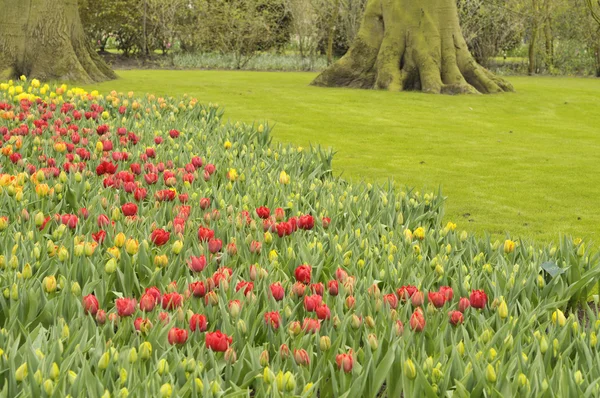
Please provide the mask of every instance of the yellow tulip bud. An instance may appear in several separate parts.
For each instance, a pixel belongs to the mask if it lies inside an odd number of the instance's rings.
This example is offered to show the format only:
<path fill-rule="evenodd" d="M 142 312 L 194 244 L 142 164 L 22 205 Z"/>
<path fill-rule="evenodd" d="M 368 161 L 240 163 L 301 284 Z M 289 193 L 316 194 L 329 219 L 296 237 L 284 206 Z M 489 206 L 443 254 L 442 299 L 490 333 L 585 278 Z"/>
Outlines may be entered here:
<path fill-rule="evenodd" d="M 140 345 L 139 350 L 139 354 L 141 359 L 144 360 L 148 360 L 152 355 L 152 346 L 150 342 L 144 342 Z"/>
<path fill-rule="evenodd" d="M 98 368 L 101 370 L 106 370 L 110 362 L 110 357 L 109 352 L 104 352 L 100 359 L 98 363 Z"/>
<path fill-rule="evenodd" d="M 162 398 L 167 398 L 171 397 L 173 391 L 172 390 L 172 386 L 168 383 L 164 383 L 160 388 L 160 394 Z"/>
<path fill-rule="evenodd" d="M 407 359 L 404 363 L 403 370 L 408 379 L 413 380 L 416 378 L 416 368 L 412 360 L 411 359 Z"/>
<path fill-rule="evenodd" d="M 486 368 L 486 380 L 490 383 L 495 383 L 497 379 L 496 373 L 494 367 L 490 364 L 488 364 Z"/>
<path fill-rule="evenodd" d="M 15 378 L 17 382 L 21 382 L 27 377 L 28 373 L 28 368 L 27 363 L 24 363 L 18 367 L 15 373 Z"/>

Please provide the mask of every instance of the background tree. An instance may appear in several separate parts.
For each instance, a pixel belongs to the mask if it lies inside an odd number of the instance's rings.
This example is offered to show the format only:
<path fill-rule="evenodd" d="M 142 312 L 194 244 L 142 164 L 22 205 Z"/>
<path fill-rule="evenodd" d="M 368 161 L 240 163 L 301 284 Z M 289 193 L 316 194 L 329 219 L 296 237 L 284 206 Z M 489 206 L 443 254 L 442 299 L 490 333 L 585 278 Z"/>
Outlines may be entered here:
<path fill-rule="evenodd" d="M 55 79 L 88 82 L 99 81 L 114 78 L 115 74 L 110 69 L 91 48 L 82 26 L 78 10 L 77 0 L 0 0 L 0 9 L 2 13 L 2 20 L 0 24 L 0 71 L 8 70 L 8 74 L 14 76 L 25 75 L 45 80 Z"/>
<path fill-rule="evenodd" d="M 432 93 L 492 93 L 512 90 L 512 85 L 497 77 L 476 63 L 469 51 L 460 28 L 455 0 L 369 0 L 360 30 L 352 46 L 347 54 L 317 77 L 312 84 L 323 86 L 342 86 L 386 89 L 394 91 L 403 90 L 420 90 Z"/>

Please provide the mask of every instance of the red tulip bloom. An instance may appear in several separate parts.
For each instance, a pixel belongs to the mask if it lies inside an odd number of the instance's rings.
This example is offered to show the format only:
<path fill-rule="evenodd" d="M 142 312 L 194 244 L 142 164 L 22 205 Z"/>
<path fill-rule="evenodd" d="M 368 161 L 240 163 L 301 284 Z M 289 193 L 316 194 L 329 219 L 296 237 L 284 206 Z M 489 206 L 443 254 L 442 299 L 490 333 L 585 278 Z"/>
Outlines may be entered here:
<path fill-rule="evenodd" d="M 345 270 L 341 268 L 337 268 L 336 271 L 336 280 L 343 283 L 348 278 L 348 274 Z"/>
<path fill-rule="evenodd" d="M 469 299 L 465 298 L 460 298 L 458 305 L 458 309 L 459 311 L 464 313 L 465 310 L 470 307 L 470 303 Z"/>
<path fill-rule="evenodd" d="M 310 362 L 310 358 L 306 350 L 302 349 L 297 350 L 296 348 L 294 351 L 294 359 L 297 365 L 302 366 L 309 366 Z"/>
<path fill-rule="evenodd" d="M 330 280 L 328 283 L 328 288 L 329 294 L 333 296 L 337 296 L 339 292 L 339 288 L 338 281 L 336 280 Z"/>
<path fill-rule="evenodd" d="M 455 326 L 459 324 L 462 324 L 464 320 L 464 318 L 463 314 L 459 311 L 453 311 L 449 313 L 449 320 L 451 324 Z"/>
<path fill-rule="evenodd" d="M 232 342 L 232 338 L 224 334 L 219 330 L 215 331 L 217 332 L 207 333 L 205 339 L 205 343 L 206 347 L 214 351 L 219 352 L 225 352 L 229 347 Z"/>
<path fill-rule="evenodd" d="M 423 305 L 424 299 L 424 295 L 422 292 L 418 291 L 414 292 L 411 297 L 411 302 L 413 306 L 418 307 L 422 305 Z"/>
<path fill-rule="evenodd" d="M 198 231 L 198 237 L 200 241 L 209 241 L 210 239 L 214 238 L 214 231 L 208 228 L 202 227 L 200 227 Z"/>
<path fill-rule="evenodd" d="M 451 287 L 447 286 L 443 286 L 439 288 L 439 293 L 443 294 L 446 302 L 451 301 L 453 297 L 453 290 Z"/>
<path fill-rule="evenodd" d="M 187 340 L 188 336 L 188 334 L 187 330 L 181 329 L 174 327 L 169 331 L 168 336 L 168 340 L 171 345 L 180 345 L 184 344 Z"/>
<path fill-rule="evenodd" d="M 486 293 L 482 290 L 473 290 L 469 298 L 470 304 L 473 308 L 481 309 L 485 308 L 485 307 L 487 303 L 487 297 Z"/>
<path fill-rule="evenodd" d="M 155 307 L 157 302 L 154 296 L 153 295 L 148 293 L 144 293 L 141 297 L 139 303 L 140 310 L 144 312 L 151 312 Z"/>
<path fill-rule="evenodd" d="M 350 373 L 352 371 L 353 367 L 353 353 L 351 349 L 347 354 L 338 354 L 336 357 L 336 362 L 338 366 L 339 369 L 344 369 L 342 370 L 346 373 Z"/>
<path fill-rule="evenodd" d="M 198 282 L 193 282 L 189 284 L 189 288 L 192 293 L 194 297 L 198 297 L 201 298 L 205 296 L 207 291 L 207 289 L 203 281 L 196 281 Z"/>
<path fill-rule="evenodd" d="M 104 310 L 100 309 L 99 309 L 96 315 L 96 320 L 98 323 L 102 325 L 103 324 L 106 322 L 106 313 Z"/>
<path fill-rule="evenodd" d="M 236 285 L 236 286 L 235 290 L 238 291 L 243 290 L 243 294 L 246 295 L 251 292 L 252 292 L 254 286 L 253 282 L 241 281 Z"/>
<path fill-rule="evenodd" d="M 385 303 L 386 303 L 389 305 L 391 309 L 396 309 L 398 305 L 398 299 L 396 295 L 397 294 L 392 293 L 390 294 L 385 294 L 383 298 Z"/>
<path fill-rule="evenodd" d="M 202 198 L 200 201 L 200 208 L 203 210 L 205 210 L 209 208 L 211 203 L 210 198 Z"/>
<path fill-rule="evenodd" d="M 162 229 L 156 229 L 151 233 L 150 240 L 157 246 L 162 246 L 168 242 L 170 238 L 170 233 Z"/>
<path fill-rule="evenodd" d="M 271 312 L 266 312 L 264 315 L 264 319 L 266 324 L 274 329 L 278 329 L 280 325 L 280 323 L 281 317 L 279 313 L 275 311 Z"/>
<path fill-rule="evenodd" d="M 215 254 L 219 252 L 222 248 L 222 242 L 220 239 L 216 239 L 212 238 L 214 239 L 210 239 L 208 243 L 208 248 L 210 252 L 210 253 Z"/>
<path fill-rule="evenodd" d="M 300 229 L 307 230 L 312 230 L 314 226 L 314 220 L 313 216 L 309 215 L 303 215 L 305 216 L 300 216 L 298 222 L 298 226 Z"/>
<path fill-rule="evenodd" d="M 187 262 L 189 269 L 193 271 L 194 272 L 199 272 L 203 271 L 206 266 L 207 261 L 206 260 L 206 256 L 203 255 L 199 256 L 191 256 L 189 260 Z"/>
<path fill-rule="evenodd" d="M 285 292 L 283 287 L 281 283 L 279 282 L 275 282 L 277 283 L 274 283 L 269 286 L 271 294 L 276 301 L 280 301 L 284 298 Z"/>
<path fill-rule="evenodd" d="M 99 228 L 103 228 L 109 225 L 110 224 L 110 220 L 109 219 L 106 215 L 102 214 L 98 216 L 97 221 Z"/>
<path fill-rule="evenodd" d="M 270 217 L 270 209 L 266 207 L 263 206 L 256 209 L 256 214 L 262 219 L 266 219 Z"/>
<path fill-rule="evenodd" d="M 397 294 L 400 300 L 405 301 L 411 298 L 418 290 L 415 286 L 409 285 L 408 285 L 400 287 L 397 291 Z"/>
<path fill-rule="evenodd" d="M 182 306 L 183 302 L 183 296 L 176 292 L 172 292 L 174 293 L 167 293 L 163 295 L 162 300 L 162 306 L 164 310 L 173 310 L 177 308 Z"/>
<path fill-rule="evenodd" d="M 137 331 L 144 330 L 142 331 L 146 331 L 148 330 L 153 326 L 150 320 L 140 317 L 138 317 L 134 322 L 134 326 Z"/>
<path fill-rule="evenodd" d="M 440 308 L 444 306 L 445 301 L 445 297 L 442 293 L 438 292 L 429 292 L 428 294 L 428 298 L 429 302 L 433 304 L 436 308 Z"/>
<path fill-rule="evenodd" d="M 275 209 L 274 214 L 276 221 L 280 222 L 284 220 L 285 218 L 285 210 L 282 208 L 280 207 Z"/>
<path fill-rule="evenodd" d="M 322 303 L 317 307 L 315 313 L 316 311 L 317 318 L 321 320 L 327 320 L 331 318 L 331 312 L 329 308 L 326 304 Z"/>
<path fill-rule="evenodd" d="M 426 323 L 424 315 L 421 309 L 417 308 L 413 313 L 411 316 L 410 321 L 410 326 L 412 330 L 418 332 L 422 332 L 424 328 Z"/>
<path fill-rule="evenodd" d="M 136 306 L 136 300 L 133 298 L 118 298 L 115 303 L 118 315 L 122 317 L 131 316 L 135 312 Z"/>
<path fill-rule="evenodd" d="M 82 301 L 83 302 L 84 312 L 86 314 L 92 314 L 90 315 L 95 316 L 98 311 L 99 307 L 99 303 L 97 299 L 93 294 L 88 294 L 90 295 L 85 296 Z"/>
<path fill-rule="evenodd" d="M 305 293 L 306 287 L 302 282 L 295 282 L 292 287 L 292 294 L 298 297 L 302 297 Z"/>
<path fill-rule="evenodd" d="M 127 216 L 134 216 L 136 215 L 138 210 L 138 206 L 135 204 L 130 202 L 125 204 L 121 207 L 121 208 L 124 215 Z"/>
<path fill-rule="evenodd" d="M 312 270 L 310 265 L 306 264 L 305 264 L 298 266 L 295 270 L 295 276 L 296 280 L 303 283 L 303 284 L 307 284 L 310 283 Z"/>
<path fill-rule="evenodd" d="M 207 317 L 201 314 L 195 314 L 191 316 L 189 323 L 190 330 L 193 332 L 197 331 L 202 332 L 206 331 L 207 329 Z"/>
<path fill-rule="evenodd" d="M 314 312 L 318 306 L 320 306 L 322 302 L 322 297 L 318 295 L 312 295 L 310 296 L 304 296 L 304 306 L 306 311 L 309 312 Z"/>
<path fill-rule="evenodd" d="M 92 233 L 92 239 L 96 242 L 100 244 L 102 244 L 104 241 L 106 237 L 106 232 L 103 230 L 101 230 L 95 233 Z"/>
<path fill-rule="evenodd" d="M 320 323 L 317 319 L 309 318 L 305 318 L 303 322 L 302 329 L 303 330 L 308 333 L 315 333 L 320 330 Z"/>

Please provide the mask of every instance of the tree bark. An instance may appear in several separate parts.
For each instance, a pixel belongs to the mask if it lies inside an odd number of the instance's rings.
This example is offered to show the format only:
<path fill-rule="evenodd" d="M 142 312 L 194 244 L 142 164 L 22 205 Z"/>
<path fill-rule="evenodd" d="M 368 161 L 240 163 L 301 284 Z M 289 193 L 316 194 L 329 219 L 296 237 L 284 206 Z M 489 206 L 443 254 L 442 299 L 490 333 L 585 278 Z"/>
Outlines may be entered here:
<path fill-rule="evenodd" d="M 7 71 L 10 76 L 16 77 L 22 75 L 43 80 L 51 79 L 89 83 L 116 78 L 115 74 L 92 48 L 84 33 L 79 15 L 77 0 L 0 0 L 0 8 L 2 15 L 0 21 L 0 73 Z"/>
<path fill-rule="evenodd" d="M 393 91 L 410 90 L 420 90 L 431 93 L 494 93 L 514 90 L 509 83 L 495 76 L 478 64 L 473 58 L 468 49 L 460 28 L 455 0 L 368 0 L 361 27 L 349 51 L 337 62 L 320 74 L 311 84 L 319 86 L 338 86 L 385 89 Z"/>
<path fill-rule="evenodd" d="M 529 65 L 528 74 L 531 75 L 535 74 L 535 48 L 537 40 L 538 29 L 537 24 L 534 24 L 531 31 L 531 35 L 528 48 L 528 53 Z"/>

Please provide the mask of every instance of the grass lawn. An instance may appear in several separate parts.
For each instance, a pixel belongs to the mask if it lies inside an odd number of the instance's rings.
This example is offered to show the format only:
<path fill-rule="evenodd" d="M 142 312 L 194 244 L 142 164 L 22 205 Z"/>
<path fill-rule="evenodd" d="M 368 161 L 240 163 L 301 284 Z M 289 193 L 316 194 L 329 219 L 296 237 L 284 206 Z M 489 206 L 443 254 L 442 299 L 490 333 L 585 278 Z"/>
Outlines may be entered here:
<path fill-rule="evenodd" d="M 420 190 L 437 190 L 440 186 L 447 197 L 447 219 L 458 223 L 459 227 L 482 234 L 487 232 L 501 237 L 505 232 L 546 242 L 556 240 L 561 233 L 591 239 L 598 243 L 600 236 L 600 79 L 525 77 L 510 77 L 517 93 L 487 96 L 451 96 L 310 87 L 309 83 L 316 75 L 311 73 L 133 70 L 118 72 L 120 79 L 92 86 L 104 92 L 112 90 L 175 95 L 186 93 L 197 97 L 200 101 L 218 103 L 225 107 L 227 119 L 248 121 L 265 120 L 275 124 L 275 139 L 304 146 L 310 143 L 333 147 L 337 152 L 333 170 L 348 179 L 364 178 L 375 181 L 385 181 L 389 178 Z"/>

